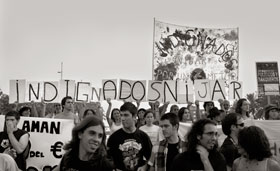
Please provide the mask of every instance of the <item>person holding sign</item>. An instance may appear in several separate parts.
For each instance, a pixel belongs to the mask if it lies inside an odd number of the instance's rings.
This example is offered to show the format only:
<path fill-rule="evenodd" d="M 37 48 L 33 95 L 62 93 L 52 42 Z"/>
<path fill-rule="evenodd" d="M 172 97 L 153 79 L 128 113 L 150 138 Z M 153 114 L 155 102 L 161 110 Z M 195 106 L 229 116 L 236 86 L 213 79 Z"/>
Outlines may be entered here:
<path fill-rule="evenodd" d="M 0 132 L 0 153 L 4 153 L 8 154 L 14 158 L 19 168 L 20 169 L 24 171 L 26 170 L 26 158 L 27 158 L 30 146 L 29 145 L 29 136 L 28 132 L 25 131 L 17 128 L 17 125 L 20 119 L 20 116 L 18 112 L 14 111 L 9 111 L 5 116 L 4 132 Z"/>
<path fill-rule="evenodd" d="M 111 116 L 109 117 L 112 106 L 111 100 L 109 97 L 107 100 L 108 105 L 109 105 L 106 113 L 106 117 L 110 127 L 111 133 L 111 134 L 115 132 L 117 130 L 122 128 L 122 124 L 121 120 L 120 111 L 118 108 L 114 108 L 111 113 Z"/>
<path fill-rule="evenodd" d="M 106 148 L 105 143 L 106 139 L 105 128 L 102 120 L 95 116 L 88 116 L 81 121 L 78 125 L 73 128 L 72 133 L 72 138 L 69 143 L 64 146 L 64 150 L 67 150 L 63 157 L 59 165 L 55 169 L 55 171 L 63 171 L 74 170 L 87 171 L 92 170 L 109 171 L 113 171 L 113 166 L 111 162 L 107 159 L 106 154 Z"/>
<path fill-rule="evenodd" d="M 58 119 L 70 119 L 74 120 L 74 123 L 77 124 L 79 123 L 79 119 L 78 116 L 76 116 L 73 112 L 73 101 L 72 97 L 68 96 L 67 96 L 63 98 L 61 104 L 62 108 L 62 112 L 58 114 L 53 118 Z"/>

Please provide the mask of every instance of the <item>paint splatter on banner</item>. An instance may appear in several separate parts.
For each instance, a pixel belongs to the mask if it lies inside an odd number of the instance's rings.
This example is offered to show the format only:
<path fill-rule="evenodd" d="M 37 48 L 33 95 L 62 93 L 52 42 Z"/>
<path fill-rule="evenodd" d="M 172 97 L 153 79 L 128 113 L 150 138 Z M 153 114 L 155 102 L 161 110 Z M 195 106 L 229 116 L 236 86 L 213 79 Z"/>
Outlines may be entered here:
<path fill-rule="evenodd" d="M 195 27 L 180 26 L 164 23 L 159 21 L 155 21 L 155 25 L 153 63 L 153 80 L 183 80 L 206 79 L 204 78 L 211 79 L 238 80 L 238 68 L 239 64 L 238 59 L 238 54 L 239 50 L 238 43 L 238 28 L 218 29 L 195 28 Z"/>

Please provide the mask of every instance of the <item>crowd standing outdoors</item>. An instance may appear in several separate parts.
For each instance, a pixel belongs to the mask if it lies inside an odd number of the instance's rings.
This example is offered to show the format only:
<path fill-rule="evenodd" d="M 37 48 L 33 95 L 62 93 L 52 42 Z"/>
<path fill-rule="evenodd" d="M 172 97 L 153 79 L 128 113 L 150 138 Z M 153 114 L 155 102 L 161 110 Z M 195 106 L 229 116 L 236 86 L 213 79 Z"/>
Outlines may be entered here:
<path fill-rule="evenodd" d="M 126 102 L 119 108 L 112 108 L 112 99 L 107 99 L 108 106 L 106 113 L 99 102 L 90 104 L 82 103 L 79 108 L 75 107 L 72 97 L 67 96 L 62 99 L 61 103 L 49 104 L 41 102 L 41 108 L 38 112 L 35 103 L 31 101 L 31 106 L 21 106 L 16 103 L 14 109 L 5 113 L 5 121 L 2 132 L 0 132 L 0 170 L 26 170 L 26 161 L 30 148 L 29 133 L 16 127 L 21 116 L 30 117 L 43 117 L 57 119 L 72 119 L 75 125 L 72 131 L 72 138 L 69 143 L 64 146 L 65 153 L 59 164 L 55 169 L 63 171 L 70 170 L 108 170 L 141 171 L 147 170 L 166 171 L 176 170 L 235 171 L 251 170 L 256 171 L 280 171 L 280 165 L 271 153 L 268 140 L 263 130 L 255 126 L 245 127 L 244 121 L 248 119 L 254 119 L 256 114 L 250 112 L 249 101 L 243 98 L 231 104 L 228 100 L 219 100 L 219 106 L 215 107 L 214 101 L 205 101 L 201 107 L 202 102 L 196 101 L 181 107 L 175 104 L 171 105 L 167 102 L 160 106 L 160 102 L 149 102 L 149 108 L 139 108 L 142 102 Z M 276 105 L 270 104 L 264 107 L 261 118 L 267 120 L 280 120 L 280 110 Z M 186 123 L 192 125 L 184 138 L 180 138 L 178 132 L 180 125 Z M 226 138 L 219 148 L 217 125 L 220 125 Z M 104 125 L 104 117 L 106 118 L 111 131 L 107 141 Z M 51 105 L 51 113 L 46 110 L 47 105 Z M 203 110 L 199 109 L 203 106 Z"/>

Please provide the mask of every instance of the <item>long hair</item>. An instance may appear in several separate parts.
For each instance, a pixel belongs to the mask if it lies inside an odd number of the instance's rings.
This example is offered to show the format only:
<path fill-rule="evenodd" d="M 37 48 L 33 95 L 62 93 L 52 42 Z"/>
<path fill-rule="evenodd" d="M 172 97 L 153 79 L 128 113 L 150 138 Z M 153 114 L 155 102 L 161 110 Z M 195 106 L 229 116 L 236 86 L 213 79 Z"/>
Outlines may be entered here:
<path fill-rule="evenodd" d="M 201 119 L 195 122 L 194 122 L 188 134 L 187 135 L 186 143 L 187 149 L 187 151 L 191 151 L 189 152 L 194 153 L 196 152 L 196 146 L 198 145 L 199 141 L 197 137 L 198 136 L 200 135 L 201 137 L 204 132 L 204 126 L 207 124 L 211 124 L 216 125 L 215 122 L 209 119 Z"/>
<path fill-rule="evenodd" d="M 244 98 L 242 98 L 238 100 L 236 104 L 235 112 L 239 114 L 242 114 L 242 109 L 241 108 L 244 101 L 248 101 Z M 246 116 L 249 117 L 249 112 L 246 112 Z"/>
<path fill-rule="evenodd" d="M 179 121 L 182 121 L 185 109 L 186 109 L 190 110 L 186 107 L 181 107 L 178 112 Z"/>
<path fill-rule="evenodd" d="M 119 111 L 119 112 L 121 111 L 117 108 L 114 108 L 113 110 L 112 108 L 111 115 L 110 117 L 113 122 L 117 122 L 116 121 L 113 115 L 114 115 L 114 111 Z"/>
<path fill-rule="evenodd" d="M 239 132 L 238 136 L 238 140 L 239 144 L 247 153 L 250 160 L 257 159 L 255 160 L 261 161 L 265 158 L 268 158 L 272 156 L 271 150 L 270 149 L 270 145 L 267 137 L 262 129 L 256 126 L 249 126 L 251 127 L 246 127 Z"/>
<path fill-rule="evenodd" d="M 99 148 L 96 150 L 94 154 L 92 159 L 89 160 L 93 160 L 98 159 L 105 157 L 103 156 L 106 156 L 106 148 L 105 144 L 106 140 L 105 128 L 103 122 L 98 117 L 94 116 L 89 116 L 82 120 L 78 125 L 73 128 L 72 133 L 72 138 L 69 143 L 66 144 L 63 149 L 67 151 L 65 155 L 65 162 L 66 166 L 72 164 L 75 155 L 77 157 L 79 153 L 79 148 L 80 140 L 78 135 L 84 131 L 89 127 L 92 126 L 96 126 L 100 125 L 101 126 L 103 130 L 103 134 L 102 141 Z"/>

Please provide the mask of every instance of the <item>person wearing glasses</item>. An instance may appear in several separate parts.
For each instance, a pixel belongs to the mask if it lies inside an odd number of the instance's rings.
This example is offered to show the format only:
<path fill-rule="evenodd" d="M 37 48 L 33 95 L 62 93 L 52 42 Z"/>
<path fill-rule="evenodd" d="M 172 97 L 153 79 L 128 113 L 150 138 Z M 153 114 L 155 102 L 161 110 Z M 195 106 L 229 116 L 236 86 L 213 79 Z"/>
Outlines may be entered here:
<path fill-rule="evenodd" d="M 226 115 L 224 119 L 222 121 L 222 127 L 223 133 L 227 136 L 222 145 L 220 149 L 220 151 L 224 156 L 226 160 L 228 170 L 231 170 L 233 163 L 233 161 L 237 158 L 241 156 L 238 152 L 238 135 L 241 129 L 242 130 L 244 127 L 244 121 L 242 117 L 239 114 L 235 113 L 231 113 L 227 115 Z"/>
<path fill-rule="evenodd" d="M 182 153 L 177 155 L 173 161 L 172 170 L 181 171 L 179 170 L 189 171 L 193 170 L 216 171 L 226 171 L 226 162 L 223 156 L 217 149 L 218 145 L 217 143 L 218 135 L 216 123 L 214 121 L 207 119 L 200 119 L 193 124 L 187 136 L 186 142 L 186 151 Z"/>

